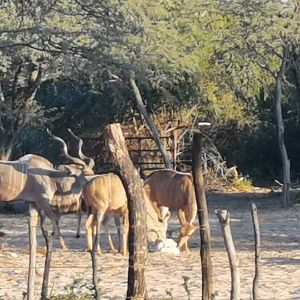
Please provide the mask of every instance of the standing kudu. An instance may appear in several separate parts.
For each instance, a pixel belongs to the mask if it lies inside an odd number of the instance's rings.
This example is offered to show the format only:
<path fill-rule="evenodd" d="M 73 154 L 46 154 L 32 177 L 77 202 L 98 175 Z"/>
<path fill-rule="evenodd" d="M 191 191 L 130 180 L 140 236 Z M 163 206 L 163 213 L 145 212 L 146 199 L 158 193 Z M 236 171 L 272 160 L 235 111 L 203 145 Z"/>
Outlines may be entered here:
<path fill-rule="evenodd" d="M 70 177 L 70 171 L 65 171 L 55 170 L 50 162 L 46 159 L 40 156 L 28 154 L 15 161 L 0 161 L 0 201 L 9 202 L 9 201 L 24 200 L 30 203 L 29 215 L 30 214 L 29 225 L 30 255 L 27 295 L 28 300 L 34 300 L 34 285 L 36 261 L 36 229 L 38 218 L 38 209 L 43 210 L 45 214 L 52 222 L 59 232 L 58 223 L 59 218 L 55 212 L 51 208 L 50 203 L 53 198 L 56 191 L 56 185 L 55 180 L 59 178 Z M 72 175 L 72 177 L 77 180 L 77 176 Z"/>
<path fill-rule="evenodd" d="M 66 156 L 72 161 L 72 165 L 61 167 L 58 170 L 54 169 L 52 164 L 46 159 L 40 156 L 34 155 L 26 155 L 16 161 L 0 161 L 0 201 L 9 201 L 24 200 L 30 203 L 30 223 L 29 227 L 30 249 L 30 257 L 28 283 L 27 300 L 34 300 L 34 285 L 36 258 L 36 228 L 38 220 L 38 213 L 40 210 L 41 216 L 41 226 L 43 235 L 46 240 L 47 251 L 41 299 L 46 299 L 52 248 L 52 235 L 49 235 L 44 225 L 45 215 L 50 219 L 60 235 L 58 224 L 60 215 L 58 212 L 62 212 L 73 211 L 79 198 L 83 187 L 87 181 L 86 176 L 91 174 L 91 170 L 93 166 L 93 161 L 91 158 L 88 165 L 82 159 L 78 159 L 69 155 L 65 142 L 61 139 L 52 135 L 57 140 L 63 144 Z"/>
<path fill-rule="evenodd" d="M 69 212 L 78 212 L 81 205 L 81 193 L 83 188 L 87 182 L 89 177 L 93 172 L 94 161 L 92 158 L 88 158 L 82 154 L 81 149 L 83 142 L 79 137 L 79 153 L 81 158 L 74 157 L 69 154 L 67 145 L 64 140 L 52 134 L 48 130 L 48 134 L 54 139 L 62 144 L 64 154 L 72 163 L 68 165 L 59 165 L 57 172 L 65 172 L 73 174 L 73 178 L 56 178 L 55 183 L 56 189 L 54 194 L 49 203 L 53 211 L 55 212 L 58 224 L 61 214 Z M 53 238 L 44 227 L 43 224 L 45 219 L 45 215 L 41 214 L 42 231 L 46 241 L 46 255 L 44 275 L 41 296 L 41 300 L 47 299 L 48 282 L 49 278 L 50 266 L 52 251 Z M 84 162 L 84 158 L 89 160 L 88 164 Z M 59 231 L 60 241 L 64 241 L 63 240 Z"/>
<path fill-rule="evenodd" d="M 60 218 L 62 214 L 73 212 L 78 212 L 78 218 L 77 237 L 79 237 L 80 228 L 81 212 L 81 195 L 84 184 L 80 182 L 76 182 L 74 178 L 60 178 L 56 180 L 57 190 L 51 202 L 52 208 L 58 213 Z M 72 163 L 70 164 L 58 165 L 57 170 L 67 171 L 72 173 L 78 175 L 82 172 L 87 181 L 88 177 L 94 174 L 93 167 L 96 165 L 93 159 L 84 155 L 82 152 L 83 140 L 77 136 L 69 129 L 68 130 L 72 136 L 79 142 L 78 147 L 78 152 L 79 158 L 69 155 L 67 146 L 65 142 L 60 138 L 51 134 L 48 130 L 48 134 L 57 141 L 59 141 L 63 146 L 63 150 L 64 154 Z M 63 249 L 67 250 L 64 240 L 62 236 L 60 236 L 60 244 Z M 70 190 L 69 196 L 65 195 Z M 61 200 L 62 196 L 64 198 L 62 202 Z M 84 161 L 87 160 L 87 163 Z"/>
<path fill-rule="evenodd" d="M 127 252 L 127 245 L 129 226 L 127 202 L 126 192 L 120 179 L 118 176 L 112 173 L 107 173 L 109 174 L 95 175 L 83 189 L 83 200 L 88 209 L 88 216 L 86 222 L 86 230 L 87 246 L 89 251 L 92 251 L 94 244 L 98 247 L 98 254 L 102 254 L 98 240 L 100 228 L 100 224 L 104 217 L 108 214 L 122 215 L 124 219 L 124 224 L 123 241 L 122 252 L 125 256 Z M 112 250 L 114 251 L 114 246 Z M 110 243 L 112 246 L 111 240 Z"/>

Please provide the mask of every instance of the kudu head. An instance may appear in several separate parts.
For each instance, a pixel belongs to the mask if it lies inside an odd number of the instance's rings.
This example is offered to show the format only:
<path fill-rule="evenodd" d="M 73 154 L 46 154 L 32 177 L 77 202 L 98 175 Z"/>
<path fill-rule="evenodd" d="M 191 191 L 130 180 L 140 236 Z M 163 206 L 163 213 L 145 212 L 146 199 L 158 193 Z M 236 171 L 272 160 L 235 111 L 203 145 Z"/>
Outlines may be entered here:
<path fill-rule="evenodd" d="M 83 143 L 82 139 L 77 136 L 69 129 L 68 130 L 71 134 L 79 143 L 78 148 L 78 152 L 79 158 L 72 156 L 68 153 L 68 148 L 66 142 L 61 138 L 54 135 L 47 129 L 48 134 L 55 140 L 59 142 L 63 145 L 63 150 L 65 157 L 67 157 L 72 163 L 70 166 L 82 171 L 80 172 L 87 176 L 92 175 L 94 174 L 93 167 L 95 166 L 95 162 L 92 158 L 85 156 L 82 152 L 82 147 Z M 86 164 L 85 160 L 89 161 Z"/>

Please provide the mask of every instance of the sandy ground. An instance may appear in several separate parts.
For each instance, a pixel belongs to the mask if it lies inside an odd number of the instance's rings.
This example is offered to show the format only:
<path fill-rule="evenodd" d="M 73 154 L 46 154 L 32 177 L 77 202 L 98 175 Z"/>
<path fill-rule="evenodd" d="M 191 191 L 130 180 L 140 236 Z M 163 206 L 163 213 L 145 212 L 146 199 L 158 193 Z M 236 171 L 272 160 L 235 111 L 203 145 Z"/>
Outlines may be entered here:
<path fill-rule="evenodd" d="M 249 200 L 255 201 L 259 208 L 259 216 L 261 229 L 262 249 L 262 255 L 261 278 L 259 287 L 261 300 L 292 300 L 300 299 L 300 205 L 295 206 L 289 209 L 280 209 L 277 196 L 271 197 L 264 193 L 238 194 L 208 193 L 208 199 L 212 239 L 212 251 L 214 290 L 216 294 L 216 299 L 229 299 L 230 293 L 230 271 L 219 223 L 214 210 L 220 208 L 229 210 L 231 214 L 231 227 L 236 249 L 240 258 L 241 292 L 241 299 L 251 299 L 251 287 L 254 273 L 253 232 L 249 207 Z M 191 252 L 177 255 L 161 253 L 149 253 L 146 275 L 147 288 L 150 299 L 200 299 L 201 293 L 201 279 L 199 245 L 199 231 L 195 231 L 190 241 Z M 49 291 L 52 297 L 62 294 L 91 294 L 91 264 L 90 255 L 84 251 L 85 247 L 85 238 L 82 226 L 82 236 L 79 240 L 75 238 L 76 218 L 73 214 L 62 218 L 62 231 L 71 250 L 67 251 L 60 250 L 56 240 L 50 279 Z M 0 252 L 0 299 L 23 299 L 23 294 L 26 290 L 26 284 L 28 257 L 27 217 L 21 214 L 7 215 L 1 214 L 0 219 L 0 231 L 7 234 L 1 238 L 3 248 Z M 102 299 L 124 299 L 126 294 L 127 270 L 127 257 L 117 254 L 105 253 L 99 260 L 99 273 Z M 173 214 L 168 230 L 169 236 L 175 239 L 179 230 L 177 216 Z M 41 274 L 43 270 L 43 241 L 39 232 L 38 243 L 39 247 L 38 264 Z M 36 290 L 38 295 L 41 286 L 42 276 L 36 276 Z M 102 235 L 102 249 L 107 250 L 106 236 Z M 109 229 L 113 232 L 113 237 L 116 241 L 116 231 L 112 224 Z"/>

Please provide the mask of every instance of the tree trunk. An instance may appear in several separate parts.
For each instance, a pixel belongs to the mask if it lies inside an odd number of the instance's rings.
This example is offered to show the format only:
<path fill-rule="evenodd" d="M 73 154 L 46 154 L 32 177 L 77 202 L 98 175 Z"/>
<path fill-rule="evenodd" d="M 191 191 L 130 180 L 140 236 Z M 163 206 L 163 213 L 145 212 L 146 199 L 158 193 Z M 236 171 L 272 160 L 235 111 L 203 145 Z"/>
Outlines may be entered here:
<path fill-rule="evenodd" d="M 192 165 L 194 185 L 196 197 L 198 212 L 198 216 L 200 227 L 200 254 L 201 258 L 202 280 L 202 300 L 208 300 L 212 299 L 213 284 L 212 281 L 212 270 L 211 253 L 210 232 L 210 228 L 208 214 L 207 204 L 206 199 L 204 182 L 202 170 L 202 162 L 201 158 L 202 146 L 201 133 L 194 133 L 192 152 Z"/>
<path fill-rule="evenodd" d="M 130 79 L 130 83 L 134 93 L 136 100 L 138 109 L 140 114 L 145 120 L 150 130 L 151 134 L 161 153 L 165 164 L 166 168 L 171 169 L 172 169 L 172 164 L 167 152 L 162 144 L 160 139 L 160 135 L 152 120 L 147 111 L 143 102 L 141 95 L 134 78 L 134 76 L 131 72 Z"/>
<path fill-rule="evenodd" d="M 112 161 L 118 168 L 118 172 L 124 186 L 128 199 L 129 221 L 129 258 L 127 299 L 148 299 L 147 294 L 145 280 L 145 268 L 147 257 L 147 235 L 146 226 L 147 216 L 144 198 L 143 185 L 141 180 L 130 158 L 122 132 L 120 124 L 111 124 L 106 127 L 104 131 L 103 137 L 106 142 L 106 147 L 110 156 L 109 161 Z"/>
<path fill-rule="evenodd" d="M 291 183 L 290 180 L 290 161 L 288 157 L 287 152 L 285 145 L 284 138 L 284 124 L 282 114 L 282 81 L 283 71 L 280 71 L 276 79 L 276 88 L 275 92 L 276 108 L 276 112 L 278 132 L 278 142 L 282 160 L 283 172 L 283 183 L 282 198 L 281 203 L 283 207 L 289 207 L 289 192 Z"/>
<path fill-rule="evenodd" d="M 253 281 L 253 289 L 252 287 L 253 300 L 258 300 L 259 298 L 259 291 L 258 287 L 260 276 L 261 253 L 260 238 L 260 231 L 258 218 L 257 211 L 257 207 L 255 203 L 251 203 L 251 213 L 252 217 L 254 234 L 255 240 L 255 275 Z"/>
<path fill-rule="evenodd" d="M 239 300 L 240 298 L 240 282 L 239 263 L 239 259 L 236 253 L 232 237 L 230 226 L 230 215 L 228 211 L 226 210 L 217 210 L 216 213 L 221 225 L 223 237 L 228 255 L 230 265 L 231 275 L 231 293 L 230 300 Z"/>

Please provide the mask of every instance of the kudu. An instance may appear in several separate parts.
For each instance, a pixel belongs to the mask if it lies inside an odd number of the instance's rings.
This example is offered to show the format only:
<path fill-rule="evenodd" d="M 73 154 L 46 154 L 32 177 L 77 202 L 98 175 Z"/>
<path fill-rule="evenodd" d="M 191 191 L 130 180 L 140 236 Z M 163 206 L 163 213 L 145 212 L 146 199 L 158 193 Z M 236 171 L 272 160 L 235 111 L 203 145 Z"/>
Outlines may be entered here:
<path fill-rule="evenodd" d="M 98 241 L 98 235 L 100 228 L 101 220 L 103 220 L 103 224 L 108 222 L 109 219 L 113 214 L 115 223 L 118 228 L 119 246 L 120 244 L 120 216 L 123 216 L 123 226 L 122 249 L 124 256 L 127 252 L 127 246 L 129 226 L 127 200 L 125 189 L 120 179 L 116 174 L 108 173 L 109 174 L 95 175 L 87 184 L 83 190 L 83 201 L 88 208 L 88 216 L 86 222 L 87 249 L 92 252 L 94 246 L 97 247 L 98 254 L 102 254 Z M 166 239 L 166 223 L 159 221 L 159 216 L 152 203 L 148 198 L 146 192 L 144 196 L 147 212 L 147 230 L 148 240 L 154 241 Z M 108 235 L 110 247 L 114 253 L 114 247 L 110 237 L 110 235 Z"/>
<path fill-rule="evenodd" d="M 72 163 L 68 165 L 60 165 L 57 172 L 65 172 L 75 174 L 72 178 L 55 178 L 55 191 L 52 197 L 49 201 L 50 206 L 56 215 L 57 221 L 57 229 L 59 230 L 58 223 L 62 213 L 73 212 L 77 212 L 81 205 L 80 199 L 82 190 L 87 181 L 89 176 L 93 173 L 92 169 L 94 165 L 94 160 L 83 155 L 81 151 L 82 144 L 82 140 L 78 138 L 79 140 L 79 152 L 80 158 L 74 157 L 69 154 L 67 145 L 64 140 L 52 134 L 48 130 L 48 134 L 54 139 L 62 144 L 64 154 Z M 42 227 L 43 234 L 46 240 L 46 257 L 41 299 L 47 299 L 47 292 L 52 250 L 52 243 L 53 241 L 52 236 Z M 46 218 L 42 213 L 41 216 L 42 224 Z M 84 162 L 85 158 L 89 160 L 88 164 Z M 60 239 L 62 239 L 60 232 L 59 231 Z"/>
<path fill-rule="evenodd" d="M 86 227 L 87 247 L 89 251 L 93 251 L 93 242 L 98 246 L 98 254 L 102 254 L 98 239 L 101 221 L 102 221 L 105 215 L 112 214 L 122 215 L 124 224 L 122 253 L 125 255 L 127 252 L 127 245 L 129 225 L 126 193 L 122 183 L 119 177 L 112 173 L 107 173 L 109 174 L 96 175 L 90 180 L 84 188 L 82 194 L 84 202 L 88 209 L 88 216 L 86 222 Z"/>
<path fill-rule="evenodd" d="M 0 161 L 0 201 L 10 202 L 8 201 L 24 200 L 30 203 L 29 214 L 30 215 L 29 224 L 30 256 L 27 295 L 27 299 L 32 300 L 34 299 L 34 285 L 36 261 L 36 228 L 38 220 L 38 210 L 42 210 L 46 216 L 50 219 L 53 224 L 57 229 L 59 234 L 58 221 L 59 219 L 57 214 L 53 210 L 50 204 L 56 191 L 56 180 L 60 178 L 69 177 L 73 177 L 76 181 L 79 177 L 66 170 L 55 170 L 50 162 L 46 159 L 40 156 L 28 154 L 15 161 Z M 42 231 L 45 238 L 45 233 L 42 221 Z"/>
<path fill-rule="evenodd" d="M 52 208 L 58 213 L 59 219 L 63 214 L 73 212 L 77 212 L 78 216 L 77 237 L 81 236 L 80 235 L 81 207 L 81 197 L 83 186 L 82 182 L 77 182 L 72 178 L 68 178 L 60 178 L 56 180 L 56 184 L 57 188 L 56 192 L 51 202 Z M 90 176 L 94 175 L 93 169 L 95 165 L 95 161 L 90 157 L 83 154 L 82 149 L 83 143 L 82 139 L 77 136 L 69 129 L 68 130 L 70 133 L 78 142 L 78 152 L 79 158 L 71 156 L 68 152 L 67 144 L 60 138 L 51 134 L 48 130 L 48 134 L 55 140 L 60 142 L 63 146 L 63 150 L 65 157 L 69 159 L 72 163 L 70 164 L 58 165 L 57 170 L 67 171 L 77 175 L 79 175 L 82 171 L 85 178 L 84 184 Z M 63 238 L 60 234 L 60 244 L 63 250 L 67 249 Z M 67 195 L 65 195 L 69 192 L 68 198 Z"/>
<path fill-rule="evenodd" d="M 68 199 L 67 199 L 58 207 L 54 209 L 59 213 L 59 217 L 65 213 L 76 212 L 78 213 L 78 219 L 77 232 L 76 237 L 80 237 L 81 210 L 82 196 L 82 190 L 83 186 L 78 184 L 74 184 L 73 178 L 62 178 L 57 180 L 56 179 L 57 188 L 57 192 L 53 200 L 52 206 L 54 206 L 56 201 L 58 201 L 61 196 L 57 196 L 57 194 L 64 194 L 68 191 L 72 191 Z M 95 165 L 95 162 L 92 158 L 85 155 L 82 153 L 83 140 L 77 136 L 69 129 L 68 130 L 70 133 L 78 142 L 78 152 L 79 158 L 73 157 L 68 154 L 67 146 L 63 140 L 53 135 L 48 131 L 49 135 L 53 137 L 56 140 L 62 143 L 64 151 L 64 155 L 75 163 L 71 164 L 65 165 L 60 165 L 56 168 L 59 170 L 67 170 L 77 175 L 80 170 L 80 165 L 85 164 L 84 160 L 88 161 L 84 169 L 84 174 L 87 181 L 93 178 L 94 173 L 93 169 Z M 120 221 L 117 215 L 116 217 L 115 215 L 114 220 L 118 230 L 119 244 L 119 251 L 120 249 Z M 110 235 L 107 232 L 110 247 L 113 253 L 115 253 L 115 248 Z M 63 249 L 67 249 L 62 235 L 60 235 L 60 244 Z M 103 220 L 103 225 L 107 224 L 110 218 L 110 215 L 107 215 Z"/>
<path fill-rule="evenodd" d="M 162 207 L 167 207 L 178 211 L 178 215 L 181 226 L 178 244 L 182 251 L 188 251 L 188 240 L 194 231 L 200 227 L 194 223 L 197 215 L 197 207 L 194 188 L 192 175 L 187 173 L 183 173 L 172 170 L 165 169 L 163 170 L 154 171 L 145 181 L 144 187 L 149 198 L 155 205 L 162 219 L 164 219 L 163 213 L 166 213 L 158 210 Z"/>

